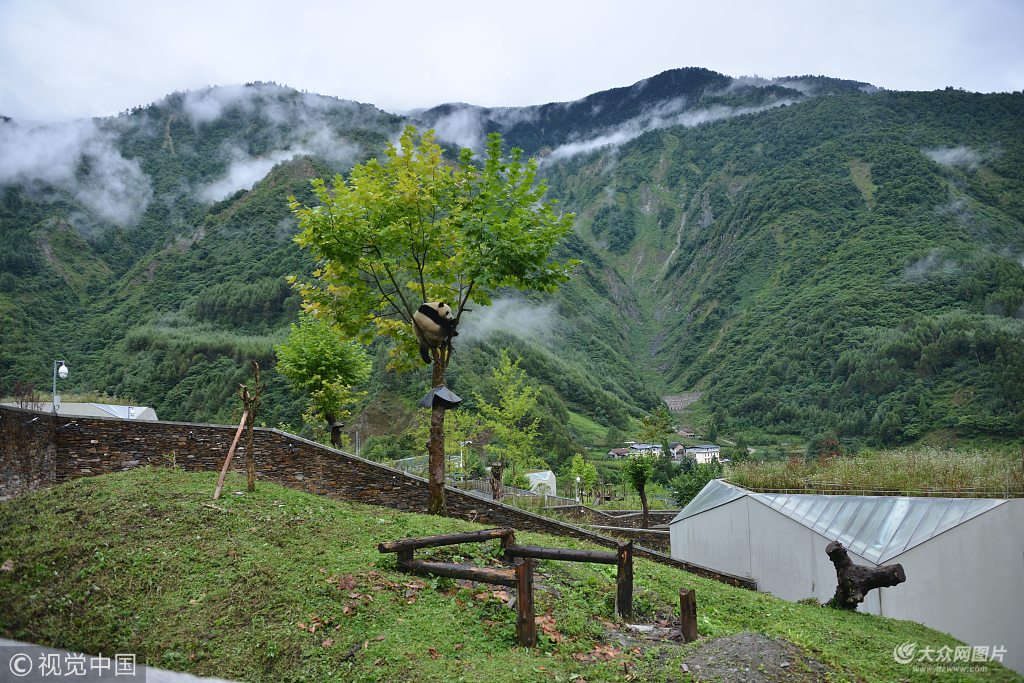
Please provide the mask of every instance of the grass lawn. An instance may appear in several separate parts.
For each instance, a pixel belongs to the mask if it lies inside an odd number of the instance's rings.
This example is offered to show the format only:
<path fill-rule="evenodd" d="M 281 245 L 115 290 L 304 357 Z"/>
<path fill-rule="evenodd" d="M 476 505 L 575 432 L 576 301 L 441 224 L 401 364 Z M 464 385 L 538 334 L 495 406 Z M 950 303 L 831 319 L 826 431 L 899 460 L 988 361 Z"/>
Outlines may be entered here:
<path fill-rule="evenodd" d="M 260 482 L 254 494 L 234 495 L 245 487 L 241 477 L 229 478 L 224 499 L 211 503 L 216 474 L 149 469 L 79 480 L 0 503 L 0 632 L 6 637 L 92 653 L 133 652 L 147 664 L 247 681 L 560 681 L 685 680 L 680 664 L 701 642 L 683 646 L 671 641 L 637 647 L 607 638 L 622 629 L 613 616 L 614 570 L 611 566 L 540 562 L 536 593 L 541 643 L 535 650 L 515 647 L 514 613 L 507 590 L 440 579 L 419 578 L 395 571 L 395 556 L 378 554 L 376 544 L 384 540 L 481 528 L 471 523 L 335 501 Z M 791 603 L 694 576 L 638 558 L 635 568 L 635 607 L 639 621 L 675 620 L 680 586 L 696 588 L 702 639 L 749 631 L 785 638 L 838 673 L 837 680 L 930 680 L 930 675 L 893 662 L 893 648 L 908 641 L 937 648 L 958 643 L 951 637 L 912 623 Z M 434 557 L 497 565 L 497 542 L 436 549 Z M 567 539 L 520 532 L 519 542 L 566 547 L 587 547 Z M 1014 673 L 992 663 L 984 673 L 966 675 L 962 680 L 1019 680 Z"/>

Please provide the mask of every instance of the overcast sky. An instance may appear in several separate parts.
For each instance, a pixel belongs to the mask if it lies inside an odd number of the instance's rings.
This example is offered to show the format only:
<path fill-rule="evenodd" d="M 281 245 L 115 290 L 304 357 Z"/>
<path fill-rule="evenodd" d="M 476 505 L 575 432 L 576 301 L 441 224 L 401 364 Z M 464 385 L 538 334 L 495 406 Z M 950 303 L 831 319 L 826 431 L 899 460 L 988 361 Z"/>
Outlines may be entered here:
<path fill-rule="evenodd" d="M 261 80 L 374 104 L 393 112 L 455 100 L 488 106 L 525 105 L 576 99 L 596 91 L 629 84 L 673 67 L 702 66 L 733 76 L 827 75 L 869 82 L 888 89 L 929 90 L 950 86 L 983 92 L 1024 90 L 1024 0 L 693 0 L 545 1 L 491 2 L 487 0 L 414 2 L 390 0 L 305 0 L 298 2 L 251 0 L 0 0 L 0 114 L 37 121 L 113 115 L 132 106 L 154 102 L 172 91 Z"/>

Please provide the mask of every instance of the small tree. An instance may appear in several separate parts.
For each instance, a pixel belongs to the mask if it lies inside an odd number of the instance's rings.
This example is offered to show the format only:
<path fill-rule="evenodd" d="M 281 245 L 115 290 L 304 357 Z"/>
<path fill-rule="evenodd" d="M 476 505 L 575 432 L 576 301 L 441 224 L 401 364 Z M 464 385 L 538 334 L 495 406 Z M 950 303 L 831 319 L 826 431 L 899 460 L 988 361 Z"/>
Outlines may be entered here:
<path fill-rule="evenodd" d="M 354 342 L 345 340 L 338 330 L 325 321 L 302 315 L 298 325 L 292 324 L 286 341 L 275 348 L 278 370 L 296 388 L 307 392 L 309 409 L 327 421 L 332 447 L 341 447 L 342 420 L 348 415 L 348 407 L 356 397 L 351 387 L 368 380 L 371 364 L 363 348 Z"/>
<path fill-rule="evenodd" d="M 572 459 L 570 469 L 570 475 L 574 484 L 578 476 L 580 480 L 581 496 L 586 492 L 593 493 L 593 488 L 597 481 L 598 476 L 596 467 L 592 462 L 586 461 L 582 454 L 575 454 Z"/>
<path fill-rule="evenodd" d="M 621 447 L 625 440 L 625 434 L 619 428 L 614 425 L 608 427 L 605 439 L 605 444 L 607 448 L 612 449 Z"/>
<path fill-rule="evenodd" d="M 409 368 L 419 355 L 412 327 L 413 315 L 424 301 L 445 301 L 451 305 L 457 322 L 471 302 L 486 306 L 499 287 L 552 292 L 567 277 L 570 263 L 552 263 L 549 254 L 571 227 L 572 215 L 555 215 L 553 203 L 542 201 L 547 187 L 536 181 L 536 162 L 522 162 L 521 150 L 513 149 L 508 157 L 503 156 L 501 136 L 491 134 L 482 163 L 476 164 L 471 150 L 463 149 L 456 164 L 446 164 L 431 132 L 419 136 L 411 125 L 402 133 L 398 147 L 388 146 L 385 158 L 354 166 L 347 179 L 337 174 L 330 188 L 321 178 L 312 182 L 318 205 L 306 207 L 291 198 L 291 208 L 298 218 L 300 230 L 295 242 L 312 252 L 319 262 L 313 282 L 297 284 L 309 313 L 335 321 L 344 332 L 367 341 L 380 334 L 395 340 L 390 368 Z M 432 409 L 429 443 L 429 513 L 445 514 L 444 489 L 445 449 L 444 406 L 436 403 Z M 432 387 L 443 386 L 451 352 L 450 338 L 432 351 Z"/>
<path fill-rule="evenodd" d="M 673 430 L 673 421 L 666 405 L 662 404 L 653 412 L 647 415 L 641 420 L 640 435 L 640 439 L 647 443 L 654 443 L 663 445 L 663 451 L 668 451 L 668 436 Z"/>
<path fill-rule="evenodd" d="M 648 453 L 638 453 L 627 458 L 623 471 L 627 479 L 641 498 L 642 510 L 642 527 L 646 529 L 649 523 L 649 507 L 646 494 L 646 487 L 652 478 L 656 456 Z"/>
<path fill-rule="evenodd" d="M 483 428 L 491 433 L 491 441 L 487 448 L 509 468 L 504 475 L 516 482 L 534 454 L 534 442 L 537 435 L 538 418 L 529 419 L 529 415 L 534 411 L 540 390 L 537 386 L 529 384 L 525 372 L 519 366 L 519 361 L 512 362 L 507 351 L 502 349 L 498 365 L 492 372 L 492 381 L 498 397 L 497 403 L 490 403 L 477 393 L 475 397 Z"/>
<path fill-rule="evenodd" d="M 704 487 L 709 481 L 721 477 L 723 467 L 716 459 L 710 462 L 694 464 L 688 471 L 684 471 L 674 478 L 671 485 L 673 497 L 678 505 L 684 506 L 692 500 Z"/>

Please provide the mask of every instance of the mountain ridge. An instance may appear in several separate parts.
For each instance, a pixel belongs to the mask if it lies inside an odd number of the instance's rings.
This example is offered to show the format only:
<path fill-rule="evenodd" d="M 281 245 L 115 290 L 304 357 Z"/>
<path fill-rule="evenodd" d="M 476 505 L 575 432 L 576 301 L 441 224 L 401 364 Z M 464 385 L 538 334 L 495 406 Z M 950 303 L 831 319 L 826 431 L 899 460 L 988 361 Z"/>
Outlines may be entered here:
<path fill-rule="evenodd" d="M 1024 397 L 999 378 L 1024 366 L 1020 343 L 1012 340 L 1024 305 L 1024 196 L 1021 173 L 1024 96 L 945 92 L 901 93 L 831 78 L 734 79 L 703 69 L 679 69 L 567 103 L 496 109 L 441 105 L 406 119 L 367 105 L 264 83 L 177 93 L 109 120 L 50 127 L 60 135 L 17 136 L 16 123 L 0 122 L 0 146 L 24 155 L 0 172 L 0 239 L 0 378 L 47 384 L 45 356 L 82 358 L 71 381 L 158 405 L 169 418 L 230 420 L 232 387 L 244 380 L 251 358 L 272 366 L 272 346 L 295 315 L 298 300 L 282 284 L 283 276 L 312 268 L 289 240 L 295 226 L 283 200 L 289 193 L 306 196 L 309 175 L 328 176 L 378 154 L 408 121 L 437 126 L 442 141 L 480 140 L 493 129 L 539 158 L 552 195 L 578 216 L 575 234 L 560 250 L 583 263 L 558 297 L 519 300 L 517 309 L 539 318 L 555 311 L 539 337 L 500 336 L 468 345 L 451 381 L 479 387 L 498 344 L 512 345 L 535 381 L 547 387 L 548 429 L 562 454 L 580 445 L 566 424 L 570 413 L 625 430 L 667 390 L 703 389 L 705 418 L 738 429 L 828 430 L 890 442 L 915 438 L 934 429 L 1019 436 Z M 386 403 L 417 393 L 418 378 L 377 375 L 368 400 Z M 272 423 L 297 420 L 301 402 L 270 369 Z M 979 373 L 947 360 L 952 337 L 979 340 Z M 58 224 L 83 236 L 53 243 L 43 238 Z M 816 334 L 812 312 L 828 321 L 832 334 Z M 69 280 L 69 263 L 88 270 Z"/>

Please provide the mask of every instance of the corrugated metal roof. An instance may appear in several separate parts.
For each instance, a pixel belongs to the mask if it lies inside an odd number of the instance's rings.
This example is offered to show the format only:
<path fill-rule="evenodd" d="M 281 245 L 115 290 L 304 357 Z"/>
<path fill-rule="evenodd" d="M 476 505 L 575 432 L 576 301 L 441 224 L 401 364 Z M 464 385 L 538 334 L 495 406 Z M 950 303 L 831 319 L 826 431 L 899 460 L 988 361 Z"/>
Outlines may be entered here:
<path fill-rule="evenodd" d="M 674 518 L 673 523 L 746 496 L 750 497 L 831 540 L 838 540 L 852 552 L 876 564 L 881 564 L 926 541 L 1006 502 L 999 499 L 983 499 L 883 496 L 848 496 L 838 495 L 754 493 L 720 480 L 713 480 Z"/>
<path fill-rule="evenodd" d="M 750 492 L 722 480 L 716 479 L 709 482 L 679 513 L 670 524 L 725 504 L 749 494 Z"/>

